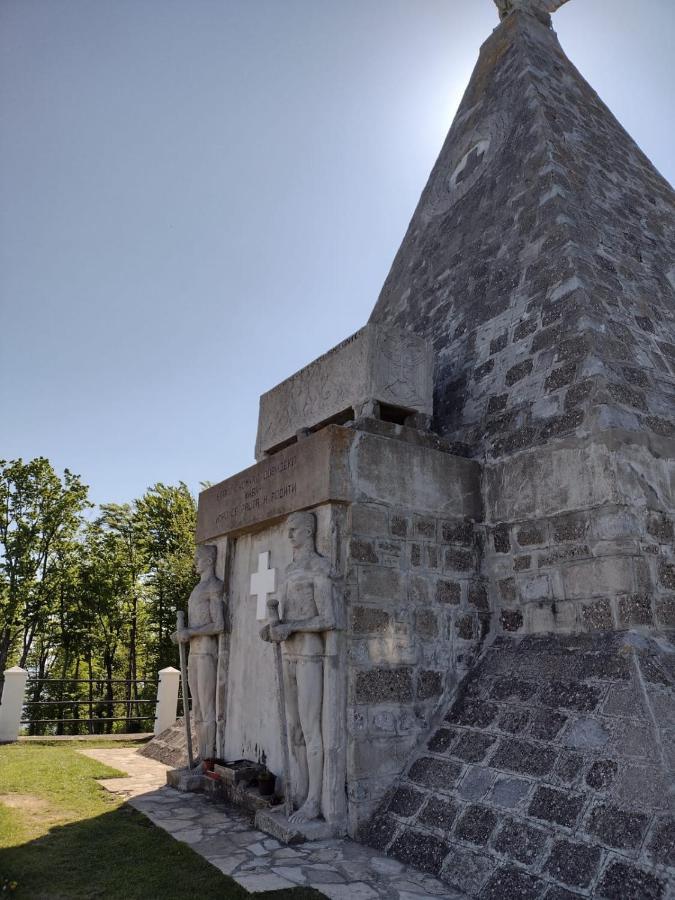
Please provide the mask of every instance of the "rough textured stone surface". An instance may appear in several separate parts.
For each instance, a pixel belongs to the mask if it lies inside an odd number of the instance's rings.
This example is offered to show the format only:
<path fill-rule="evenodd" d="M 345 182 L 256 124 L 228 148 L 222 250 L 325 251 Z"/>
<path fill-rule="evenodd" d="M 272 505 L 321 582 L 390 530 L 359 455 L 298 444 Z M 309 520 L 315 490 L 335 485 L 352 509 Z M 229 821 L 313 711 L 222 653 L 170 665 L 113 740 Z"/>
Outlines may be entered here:
<path fill-rule="evenodd" d="M 444 437 L 466 444 L 475 458 L 482 458 L 487 536 L 484 568 L 496 606 L 502 609 L 497 625 L 507 633 L 569 632 L 673 624 L 668 597 L 675 589 L 675 552 L 673 548 L 675 437 L 672 415 L 675 392 L 675 277 L 675 195 L 566 57 L 553 31 L 519 6 L 485 42 L 472 78 L 370 319 L 411 329 L 431 339 L 436 355 L 433 426 Z M 509 581 L 508 575 L 527 571 L 536 576 Z"/>
<path fill-rule="evenodd" d="M 412 844 L 411 832 L 433 836 L 447 849 L 438 876 L 470 897 L 534 897 L 538 900 L 569 900 L 574 897 L 633 898 L 675 896 L 675 820 L 668 808 L 672 774 L 666 753 L 673 727 L 674 644 L 633 632 L 563 635 L 499 637 L 485 651 L 423 751 L 416 753 L 388 803 L 379 810 L 373 845 L 381 848 L 381 833 L 390 841 L 405 829 L 407 846 Z M 413 813 L 407 814 L 418 802 L 419 793 L 427 798 Z"/>

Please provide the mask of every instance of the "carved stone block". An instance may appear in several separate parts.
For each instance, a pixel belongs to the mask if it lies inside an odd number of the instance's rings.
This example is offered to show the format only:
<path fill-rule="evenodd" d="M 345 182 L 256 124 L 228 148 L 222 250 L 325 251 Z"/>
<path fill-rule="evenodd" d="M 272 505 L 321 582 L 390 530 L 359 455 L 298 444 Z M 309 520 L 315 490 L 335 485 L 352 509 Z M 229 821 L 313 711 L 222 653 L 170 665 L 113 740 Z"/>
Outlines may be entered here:
<path fill-rule="evenodd" d="M 411 415 L 430 416 L 432 412 L 433 358 L 430 343 L 412 332 L 370 323 L 295 374 L 261 396 L 255 456 L 258 460 L 295 439 L 297 433 L 313 428 L 342 414 L 353 417 L 372 411 L 374 404 L 382 404 L 406 411 Z"/>

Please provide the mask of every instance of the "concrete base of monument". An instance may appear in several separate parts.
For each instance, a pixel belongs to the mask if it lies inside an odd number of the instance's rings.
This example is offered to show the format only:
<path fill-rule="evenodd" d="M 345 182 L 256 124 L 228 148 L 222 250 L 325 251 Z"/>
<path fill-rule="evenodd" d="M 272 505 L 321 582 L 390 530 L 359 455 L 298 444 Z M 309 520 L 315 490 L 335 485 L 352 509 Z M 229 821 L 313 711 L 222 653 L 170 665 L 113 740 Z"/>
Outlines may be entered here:
<path fill-rule="evenodd" d="M 201 771 L 196 771 L 185 768 L 167 770 L 166 775 L 167 785 L 183 792 L 194 792 L 202 789 L 202 781 L 203 777 Z"/>
<path fill-rule="evenodd" d="M 329 823 L 321 819 L 302 824 L 291 823 L 281 808 L 273 811 L 259 811 L 255 817 L 255 827 L 282 842 L 290 845 L 308 842 L 325 840 L 342 836 L 346 833 L 346 828 L 338 825 Z"/>

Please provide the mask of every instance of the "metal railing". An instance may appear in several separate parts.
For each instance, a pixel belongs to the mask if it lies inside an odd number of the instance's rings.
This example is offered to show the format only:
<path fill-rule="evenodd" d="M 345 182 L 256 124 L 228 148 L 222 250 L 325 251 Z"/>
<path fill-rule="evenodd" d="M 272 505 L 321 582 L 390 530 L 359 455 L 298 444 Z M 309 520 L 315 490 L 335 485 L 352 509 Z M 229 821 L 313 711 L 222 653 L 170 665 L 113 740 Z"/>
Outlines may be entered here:
<path fill-rule="evenodd" d="M 113 733 L 116 723 L 125 722 L 127 732 L 152 730 L 155 717 L 157 682 L 146 679 L 126 679 L 34 678 L 28 677 L 23 712 L 20 724 L 31 735 L 60 734 L 100 734 Z M 119 696 L 121 684 L 126 696 Z M 124 714 L 116 714 L 123 709 Z M 44 696 L 45 690 L 50 696 Z M 132 693 L 138 696 L 127 696 Z"/>
<path fill-rule="evenodd" d="M 35 678 L 20 666 L 5 670 L 0 707 L 0 743 L 14 742 L 28 729 L 29 736 L 69 736 L 130 733 L 137 733 L 144 729 L 158 734 L 173 725 L 183 706 L 179 693 L 180 672 L 171 666 L 158 671 L 158 679 L 127 679 Z M 83 707 L 89 715 L 79 715 Z M 126 727 L 116 727 L 121 722 L 126 723 Z"/>

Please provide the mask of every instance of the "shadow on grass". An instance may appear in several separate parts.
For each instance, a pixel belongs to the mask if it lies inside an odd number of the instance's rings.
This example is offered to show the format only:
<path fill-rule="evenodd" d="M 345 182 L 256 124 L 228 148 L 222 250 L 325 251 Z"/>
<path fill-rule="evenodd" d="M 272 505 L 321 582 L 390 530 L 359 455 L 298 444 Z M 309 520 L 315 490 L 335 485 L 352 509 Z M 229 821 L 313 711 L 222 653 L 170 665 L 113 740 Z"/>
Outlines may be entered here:
<path fill-rule="evenodd" d="M 83 898 L 123 898 L 127 900 L 175 900 L 197 896 L 202 900 L 237 900 L 251 895 L 189 848 L 155 826 L 143 815 L 126 804 L 112 811 L 70 824 L 52 827 L 47 834 L 25 843 L 0 850 L 0 886 L 5 879 L 16 881 L 18 886 L 15 892 L 7 895 L 22 900 L 79 900 Z M 299 888 L 256 895 L 275 900 L 308 900 L 325 896 L 315 891 Z"/>

